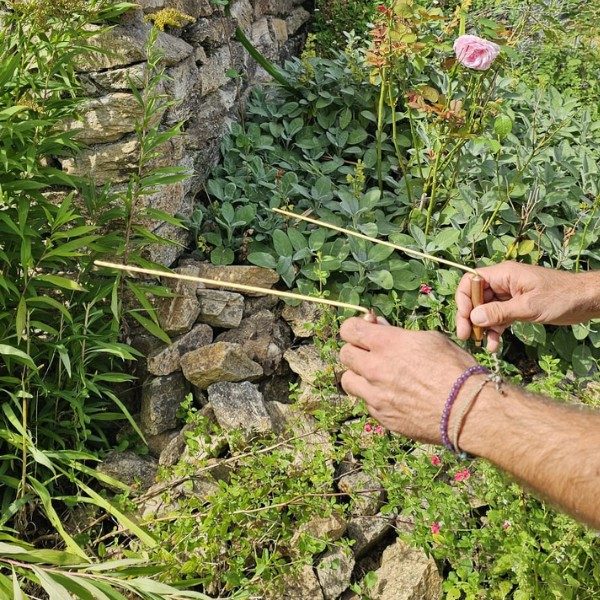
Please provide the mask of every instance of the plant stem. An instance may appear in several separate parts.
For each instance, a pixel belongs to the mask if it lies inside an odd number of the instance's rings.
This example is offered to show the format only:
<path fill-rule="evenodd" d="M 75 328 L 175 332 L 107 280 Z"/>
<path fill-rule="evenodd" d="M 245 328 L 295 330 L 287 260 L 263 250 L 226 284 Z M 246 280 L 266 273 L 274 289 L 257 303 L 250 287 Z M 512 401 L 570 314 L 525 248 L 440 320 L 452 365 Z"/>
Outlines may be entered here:
<path fill-rule="evenodd" d="M 578 252 L 576 259 L 576 263 L 575 272 L 579 273 L 580 269 L 580 262 L 582 253 L 584 248 L 588 230 L 590 225 L 594 219 L 597 208 L 600 206 L 600 194 L 596 199 L 594 204 L 593 209 L 587 222 L 584 228 Z"/>
<path fill-rule="evenodd" d="M 377 175 L 380 192 L 383 193 L 382 149 L 382 142 L 385 106 L 384 104 L 386 87 L 385 78 L 386 70 L 384 68 L 380 70 L 381 85 L 378 104 L 377 121 L 377 134 L 376 138 L 377 156 Z"/>
<path fill-rule="evenodd" d="M 408 175 L 407 165 L 405 165 L 401 150 L 398 143 L 397 121 L 396 100 L 393 96 L 392 87 L 390 84 L 389 89 L 389 101 L 392 113 L 392 136 L 399 167 L 402 173 L 407 191 L 408 201 L 412 205 L 412 190 Z"/>
<path fill-rule="evenodd" d="M 425 230 L 425 236 L 427 236 L 429 232 L 431 221 L 432 216 L 435 205 L 437 189 L 438 189 L 438 172 L 440 164 L 442 153 L 443 147 L 439 149 L 437 154 L 436 159 L 431 177 L 431 191 L 427 215 Z"/>

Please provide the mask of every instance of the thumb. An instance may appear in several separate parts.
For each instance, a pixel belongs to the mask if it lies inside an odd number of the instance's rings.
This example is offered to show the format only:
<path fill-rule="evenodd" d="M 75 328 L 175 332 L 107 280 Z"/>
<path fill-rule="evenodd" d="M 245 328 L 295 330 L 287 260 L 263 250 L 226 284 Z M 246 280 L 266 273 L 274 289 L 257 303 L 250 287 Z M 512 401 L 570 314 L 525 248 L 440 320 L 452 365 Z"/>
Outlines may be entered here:
<path fill-rule="evenodd" d="M 510 325 L 513 321 L 528 320 L 529 312 L 520 298 L 514 298 L 504 302 L 491 302 L 474 308 L 470 314 L 470 321 L 475 325 L 485 327 L 490 327 L 502 325 Z"/>

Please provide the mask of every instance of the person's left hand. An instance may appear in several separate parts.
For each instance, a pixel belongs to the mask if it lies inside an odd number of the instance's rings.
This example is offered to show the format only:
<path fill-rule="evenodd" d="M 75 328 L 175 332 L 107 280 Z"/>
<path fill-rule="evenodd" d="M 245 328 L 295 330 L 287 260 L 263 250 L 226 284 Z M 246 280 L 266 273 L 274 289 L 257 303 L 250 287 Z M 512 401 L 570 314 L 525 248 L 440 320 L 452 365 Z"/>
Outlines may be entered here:
<path fill-rule="evenodd" d="M 340 360 L 348 369 L 342 376 L 341 385 L 347 393 L 364 399 L 371 415 L 387 428 L 416 440 L 432 443 L 440 443 L 439 424 L 445 401 L 455 380 L 468 368 L 476 363 L 472 357 L 453 343 L 445 335 L 435 332 L 416 332 L 381 324 L 375 324 L 356 317 L 344 321 L 340 332 L 342 339 L 347 342 L 341 349 Z"/>

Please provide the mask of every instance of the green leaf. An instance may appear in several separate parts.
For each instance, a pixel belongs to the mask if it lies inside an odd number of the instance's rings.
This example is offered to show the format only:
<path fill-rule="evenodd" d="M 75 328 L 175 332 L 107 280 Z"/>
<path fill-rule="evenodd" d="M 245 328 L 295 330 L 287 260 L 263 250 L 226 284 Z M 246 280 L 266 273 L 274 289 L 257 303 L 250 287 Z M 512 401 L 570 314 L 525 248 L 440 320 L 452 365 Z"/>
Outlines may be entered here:
<path fill-rule="evenodd" d="M 76 282 L 72 280 L 62 276 L 48 274 L 46 275 L 40 275 L 36 276 L 34 280 L 37 281 L 46 282 L 58 287 L 65 289 L 76 291 L 87 291 Z"/>
<path fill-rule="evenodd" d="M 128 313 L 150 333 L 165 343 L 169 345 L 172 343 L 169 337 L 162 329 L 162 328 L 153 321 L 143 316 L 137 311 L 132 311 Z"/>
<path fill-rule="evenodd" d="M 0 355 L 12 357 L 18 361 L 26 364 L 32 368 L 32 369 L 36 369 L 36 366 L 32 359 L 29 355 L 22 351 L 12 346 L 4 344 L 0 344 Z"/>
<path fill-rule="evenodd" d="M 213 249 L 210 255 L 211 263 L 215 265 L 228 265 L 232 264 L 235 260 L 235 255 L 232 249 L 220 246 Z"/>
<path fill-rule="evenodd" d="M 374 244 L 369 248 L 368 253 L 368 260 L 377 263 L 386 260 L 394 251 L 394 249 L 388 246 L 378 244 Z"/>
<path fill-rule="evenodd" d="M 280 257 L 290 257 L 294 254 L 294 249 L 291 242 L 286 233 L 279 229 L 277 229 L 272 232 L 273 245 L 276 252 Z"/>
<path fill-rule="evenodd" d="M 393 288 L 394 284 L 394 279 L 392 275 L 389 271 L 385 270 L 381 270 L 370 273 L 367 275 L 369 279 L 383 289 L 389 290 Z"/>
<path fill-rule="evenodd" d="M 248 261 L 253 264 L 261 267 L 266 268 L 275 269 L 277 266 L 277 261 L 272 255 L 265 252 L 256 252 L 248 254 Z"/>
<path fill-rule="evenodd" d="M 586 377 L 591 375 L 597 368 L 597 361 L 595 360 L 591 350 L 587 345 L 581 345 L 577 347 L 573 353 L 572 360 L 573 369 L 576 375 L 580 377 Z"/>

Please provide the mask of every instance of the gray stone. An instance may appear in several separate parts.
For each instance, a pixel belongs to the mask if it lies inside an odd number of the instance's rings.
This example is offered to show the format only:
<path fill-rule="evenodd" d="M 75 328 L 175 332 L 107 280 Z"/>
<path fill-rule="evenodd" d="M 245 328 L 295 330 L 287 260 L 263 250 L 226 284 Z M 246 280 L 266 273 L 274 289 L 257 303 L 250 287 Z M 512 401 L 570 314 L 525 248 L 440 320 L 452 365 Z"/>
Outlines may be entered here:
<path fill-rule="evenodd" d="M 85 102 L 81 107 L 82 119 L 69 121 L 65 126 L 66 131 L 77 130 L 76 139 L 85 144 L 113 142 L 134 131 L 137 122 L 141 117 L 143 112 L 141 107 L 132 94 L 117 92 Z"/>
<path fill-rule="evenodd" d="M 190 234 L 188 230 L 167 222 L 162 224 L 152 232 L 171 243 L 167 245 L 163 242 L 151 245 L 146 249 L 149 260 L 163 265 L 168 267 L 172 265 L 181 253 L 181 249 L 188 246 L 190 239 Z M 180 211 L 184 216 L 186 211 Z"/>
<path fill-rule="evenodd" d="M 166 486 L 164 482 L 157 483 L 146 492 L 147 499 L 141 505 L 138 509 L 143 519 L 153 519 L 160 517 L 171 515 L 176 515 L 180 510 L 179 506 L 181 502 L 193 497 L 199 500 L 208 500 L 210 496 L 218 491 L 218 486 L 215 480 L 211 476 L 199 477 L 192 480 L 170 486 Z"/>
<path fill-rule="evenodd" d="M 258 391 L 257 386 L 248 382 L 238 383 L 221 382 L 211 385 L 208 389 L 208 397 L 219 425 L 225 430 L 242 429 L 248 432 L 266 433 L 272 430 L 272 422 L 263 400 L 262 394 Z"/>
<path fill-rule="evenodd" d="M 159 458 L 166 448 L 179 433 L 179 429 L 174 429 L 155 435 L 145 435 L 150 454 L 156 458 Z"/>
<path fill-rule="evenodd" d="M 226 74 L 226 71 L 231 68 L 231 54 L 228 46 L 223 46 L 217 50 L 205 60 L 199 71 L 201 83 L 201 92 L 202 96 L 206 96 L 218 90 L 229 82 L 229 78 Z"/>
<path fill-rule="evenodd" d="M 268 296 L 252 297 L 248 297 L 245 299 L 244 318 L 251 316 L 256 313 L 265 310 L 269 310 L 273 311 L 280 301 L 281 300 L 276 297 L 269 295 Z"/>
<path fill-rule="evenodd" d="M 269 21 L 270 28 L 273 36 L 276 42 L 280 45 L 284 43 L 288 40 L 288 35 L 287 24 L 285 20 L 277 18 L 271 18 Z"/>
<path fill-rule="evenodd" d="M 359 558 L 366 554 L 375 546 L 381 542 L 392 529 L 390 518 L 380 514 L 370 516 L 361 516 L 352 518 L 348 521 L 347 532 L 347 537 L 355 541 L 352 549 L 356 557 Z"/>
<path fill-rule="evenodd" d="M 156 476 L 157 464 L 153 458 L 144 456 L 140 456 L 130 451 L 121 452 L 113 451 L 106 456 L 103 462 L 98 465 L 98 471 L 138 490 L 144 490 L 149 488 L 154 482 Z"/>
<path fill-rule="evenodd" d="M 335 600 L 350 586 L 352 574 L 355 564 L 355 560 L 351 550 L 345 547 L 335 547 L 325 552 L 316 568 L 316 572 L 325 600 Z"/>
<path fill-rule="evenodd" d="M 208 19 L 206 18 L 199 19 L 185 30 L 185 40 L 192 45 L 197 45 L 201 44 L 206 47 L 211 48 L 222 46 L 228 42 L 234 34 L 237 24 L 235 18 L 223 17 L 213 17 Z"/>
<path fill-rule="evenodd" d="M 413 548 L 399 539 L 384 551 L 381 562 L 381 566 L 376 572 L 377 578 L 373 596 L 379 600 L 439 600 L 442 596 L 442 581 L 434 560 L 426 555 L 422 550 Z"/>
<path fill-rule="evenodd" d="M 277 597 L 286 600 L 325 600 L 319 583 L 311 565 L 304 565 L 298 574 L 284 577 L 282 596 Z M 272 600 L 276 600 L 274 596 Z"/>
<path fill-rule="evenodd" d="M 313 538 L 329 542 L 334 542 L 341 538 L 344 534 L 346 530 L 347 524 L 341 515 L 334 513 L 328 517 L 316 517 L 305 523 L 299 527 L 292 537 L 290 542 L 292 547 L 296 546 L 301 537 L 307 535 Z"/>
<path fill-rule="evenodd" d="M 314 324 L 319 320 L 323 313 L 323 309 L 315 303 L 311 302 L 303 302 L 296 306 L 286 305 L 282 312 L 282 318 L 287 321 L 296 337 L 303 338 L 311 337 L 314 333 L 313 328 Z"/>
<path fill-rule="evenodd" d="M 147 368 L 150 373 L 157 376 L 163 376 L 168 375 L 181 368 L 180 360 L 183 355 L 200 347 L 205 346 L 211 343 L 213 339 L 213 333 L 211 327 L 205 324 L 198 324 L 193 327 L 192 330 L 180 337 L 175 339 L 171 345 L 159 349 L 149 356 L 147 360 Z"/>
<path fill-rule="evenodd" d="M 197 65 L 195 56 L 191 56 L 177 65 L 167 70 L 167 75 L 169 79 L 165 82 L 165 91 L 175 103 L 168 110 L 165 121 L 167 125 L 173 125 L 179 122 L 184 122 L 188 120 L 193 112 L 197 111 L 197 104 L 200 100 L 200 73 Z"/>
<path fill-rule="evenodd" d="M 258 379 L 264 374 L 261 366 L 248 358 L 244 353 L 240 345 L 226 342 L 218 342 L 198 349 L 181 356 L 181 364 L 184 375 L 191 383 L 201 389 L 205 389 L 212 384 L 218 382 L 237 382 L 247 380 L 252 381 Z"/>
<path fill-rule="evenodd" d="M 256 18 L 266 14 L 282 16 L 286 16 L 290 14 L 295 6 L 302 4 L 304 0 L 255 0 L 254 7 Z"/>
<path fill-rule="evenodd" d="M 127 92 L 131 91 L 131 83 L 140 89 L 145 87 L 147 72 L 147 63 L 143 62 L 126 67 L 105 71 L 92 72 L 80 75 L 83 83 L 95 94 L 107 92 Z"/>
<path fill-rule="evenodd" d="M 198 283 L 182 280 L 176 280 L 168 279 L 164 282 L 173 292 L 175 296 L 171 298 L 160 299 L 157 315 L 159 322 L 164 331 L 171 335 L 181 335 L 190 331 L 201 312 L 201 307 L 197 297 Z M 187 268 L 178 268 L 173 271 L 185 275 L 195 276 L 197 272 L 195 269 Z"/>
<path fill-rule="evenodd" d="M 299 8 L 295 9 L 291 14 L 286 20 L 288 35 L 292 36 L 297 33 L 300 28 L 310 20 L 311 16 L 309 12 L 300 6 Z"/>
<path fill-rule="evenodd" d="M 219 266 L 213 265 L 207 262 L 201 262 L 192 260 L 182 261 L 182 266 L 193 266 L 197 268 L 199 272 L 199 276 L 226 282 L 243 284 L 266 288 L 272 288 L 274 284 L 279 281 L 279 275 L 273 270 L 255 266 Z M 261 292 L 244 292 L 244 295 L 253 296 L 262 296 Z M 216 287 L 207 284 L 207 288 Z"/>
<path fill-rule="evenodd" d="M 352 497 L 351 511 L 356 515 L 375 515 L 383 503 L 384 497 L 384 492 L 379 481 L 372 476 L 362 471 L 351 472 L 340 477 L 337 484 L 340 491 L 345 493 Z"/>
<path fill-rule="evenodd" d="M 285 351 L 291 344 L 291 336 L 287 325 L 282 321 L 276 318 L 274 314 L 267 310 L 263 310 L 241 321 L 238 327 L 219 335 L 215 340 L 239 343 L 243 348 L 249 358 L 259 363 L 263 368 L 265 375 L 271 375 L 277 368 L 281 362 Z"/>
<path fill-rule="evenodd" d="M 313 386 L 317 382 L 319 374 L 324 372 L 331 371 L 331 366 L 321 358 L 319 351 L 313 344 L 299 346 L 297 349 L 290 349 L 285 352 L 284 357 L 288 363 L 293 372 L 299 375 L 301 380 L 307 384 Z"/>
<path fill-rule="evenodd" d="M 142 430 L 145 435 L 157 435 L 174 428 L 178 425 L 177 413 L 188 390 L 188 386 L 180 372 L 171 375 L 149 379 L 145 382 L 142 390 L 141 411 L 140 417 Z"/>
<path fill-rule="evenodd" d="M 302 472 L 310 462 L 319 454 L 333 470 L 333 458 L 336 454 L 332 439 L 327 432 L 319 428 L 315 418 L 306 414 L 295 405 L 276 402 L 267 402 L 266 407 L 272 421 L 275 432 L 279 434 L 287 434 L 296 437 L 302 436 L 304 444 L 303 452 L 297 455 L 291 466 Z"/>
<path fill-rule="evenodd" d="M 86 43 L 104 51 L 85 54 L 78 65 L 78 70 L 83 72 L 96 71 L 126 66 L 136 63 L 144 62 L 147 58 L 145 47 L 151 26 L 147 24 L 137 24 L 137 26 L 126 27 L 118 26 L 108 29 L 97 26 L 89 26 L 89 31 L 103 31 L 89 38 Z M 161 31 L 158 36 L 156 46 L 162 55 L 162 60 L 165 65 L 170 66 L 182 61 L 193 53 L 193 47 L 181 39 Z"/>
<path fill-rule="evenodd" d="M 237 293 L 210 289 L 200 289 L 197 293 L 197 299 L 200 309 L 197 317 L 198 321 L 205 323 L 214 327 L 223 328 L 233 328 L 239 326 L 242 320 L 244 309 L 244 300 L 243 296 Z"/>

